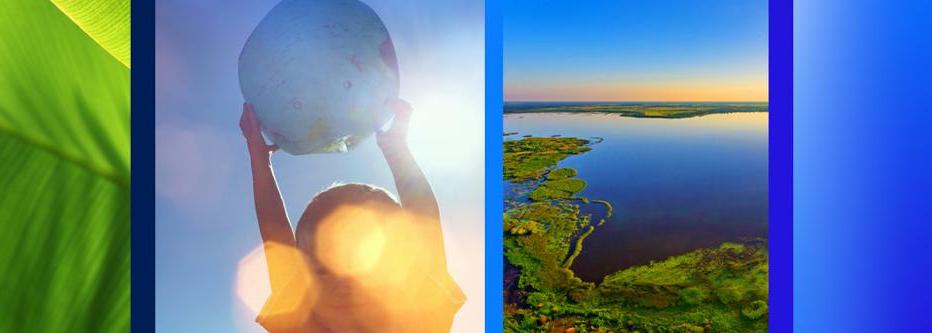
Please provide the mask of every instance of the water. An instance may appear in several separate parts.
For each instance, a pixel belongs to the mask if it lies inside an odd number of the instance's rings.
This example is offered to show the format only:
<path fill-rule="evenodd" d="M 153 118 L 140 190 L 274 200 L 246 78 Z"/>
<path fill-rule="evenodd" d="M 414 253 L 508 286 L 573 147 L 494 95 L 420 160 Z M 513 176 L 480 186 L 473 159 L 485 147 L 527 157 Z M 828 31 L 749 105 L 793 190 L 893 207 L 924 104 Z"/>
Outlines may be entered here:
<path fill-rule="evenodd" d="M 660 260 L 704 247 L 713 247 L 725 242 L 767 237 L 768 160 L 767 113 L 756 112 L 707 115 L 702 117 L 679 119 L 629 118 L 610 114 L 510 114 L 505 116 L 504 131 L 520 133 L 506 138 L 517 139 L 526 134 L 541 136 L 561 135 L 583 138 L 601 137 L 605 140 L 593 146 L 591 151 L 565 159 L 559 166 L 577 168 L 579 177 L 587 181 L 588 185 L 581 195 L 593 199 L 602 199 L 613 203 L 615 214 L 586 239 L 583 251 L 571 268 L 585 281 L 599 282 L 604 276 L 624 268 Z M 593 204 L 584 207 L 584 211 L 593 212 L 596 223 L 603 209 Z"/>

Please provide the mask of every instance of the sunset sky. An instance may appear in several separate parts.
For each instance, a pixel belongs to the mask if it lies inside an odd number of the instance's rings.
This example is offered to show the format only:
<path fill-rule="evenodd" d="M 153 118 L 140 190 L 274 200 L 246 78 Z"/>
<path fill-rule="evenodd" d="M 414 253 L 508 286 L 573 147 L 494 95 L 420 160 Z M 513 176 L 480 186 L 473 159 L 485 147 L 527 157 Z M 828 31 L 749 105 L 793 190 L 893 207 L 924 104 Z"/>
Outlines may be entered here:
<path fill-rule="evenodd" d="M 580 1 L 513 0 L 505 2 L 503 34 L 505 101 L 767 101 L 767 50 L 767 0 L 674 1 Z"/>

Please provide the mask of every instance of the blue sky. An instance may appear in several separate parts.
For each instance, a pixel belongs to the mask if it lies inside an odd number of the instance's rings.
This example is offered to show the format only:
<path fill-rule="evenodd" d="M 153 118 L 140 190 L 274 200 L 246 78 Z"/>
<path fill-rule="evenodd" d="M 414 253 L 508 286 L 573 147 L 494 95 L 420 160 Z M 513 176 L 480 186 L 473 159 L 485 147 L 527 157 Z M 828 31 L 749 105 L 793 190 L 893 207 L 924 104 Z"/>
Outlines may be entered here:
<path fill-rule="evenodd" d="M 503 35 L 505 99 L 511 100 L 766 100 L 767 60 L 767 0 L 665 1 L 587 1 L 505 0 Z"/>

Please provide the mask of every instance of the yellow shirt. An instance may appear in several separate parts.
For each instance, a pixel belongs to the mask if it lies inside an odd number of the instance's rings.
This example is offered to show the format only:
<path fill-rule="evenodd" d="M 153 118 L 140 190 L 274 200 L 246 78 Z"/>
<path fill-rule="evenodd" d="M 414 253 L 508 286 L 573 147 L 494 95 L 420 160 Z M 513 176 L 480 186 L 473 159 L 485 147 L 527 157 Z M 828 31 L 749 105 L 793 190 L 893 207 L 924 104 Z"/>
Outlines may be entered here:
<path fill-rule="evenodd" d="M 385 285 L 375 291 L 378 295 L 373 305 L 365 309 L 346 309 L 347 316 L 352 316 L 356 323 L 351 331 L 361 333 L 402 333 L 411 332 L 442 333 L 449 332 L 454 317 L 465 301 L 465 295 L 449 274 L 444 271 L 432 274 L 419 270 L 401 285 Z M 256 320 L 262 326 L 270 333 L 349 333 L 346 328 L 340 329 L 330 328 L 317 316 L 314 301 L 314 291 L 306 292 L 308 288 L 300 286 L 302 282 L 294 281 L 282 291 L 271 295 Z"/>

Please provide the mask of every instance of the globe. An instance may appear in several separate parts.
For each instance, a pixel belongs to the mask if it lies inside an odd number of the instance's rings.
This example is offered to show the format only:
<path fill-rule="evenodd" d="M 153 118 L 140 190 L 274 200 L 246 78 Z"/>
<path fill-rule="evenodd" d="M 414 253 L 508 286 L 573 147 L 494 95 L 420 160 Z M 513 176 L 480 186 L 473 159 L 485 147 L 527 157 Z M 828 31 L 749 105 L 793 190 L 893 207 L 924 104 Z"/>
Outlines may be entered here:
<path fill-rule="evenodd" d="M 284 151 L 296 155 L 315 153 L 346 152 L 364 140 L 389 121 L 392 114 L 386 102 L 398 97 L 399 78 L 393 43 L 382 21 L 370 7 L 358 0 L 284 0 L 278 4 L 261 20 L 247 40 L 240 55 L 238 67 L 240 88 L 246 102 L 253 105 L 265 136 Z"/>

